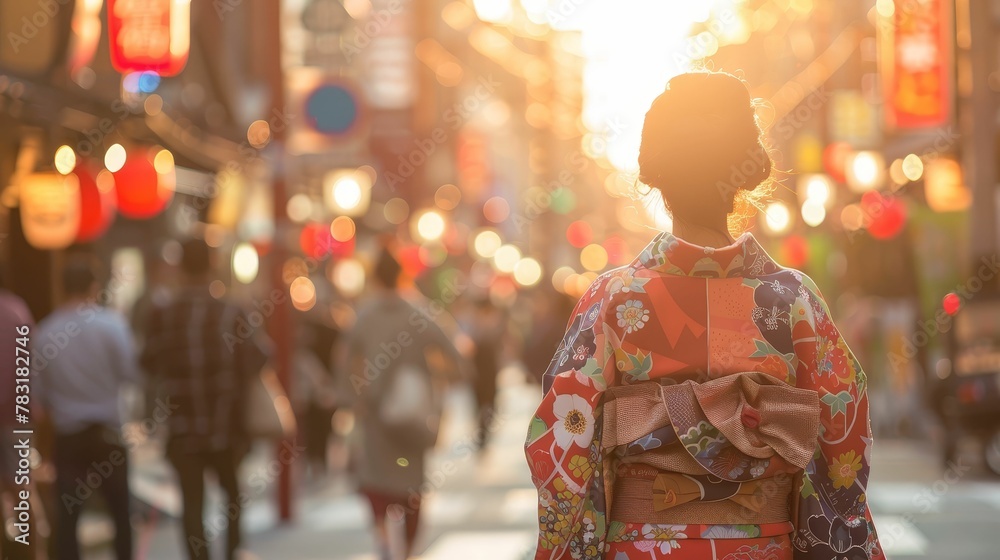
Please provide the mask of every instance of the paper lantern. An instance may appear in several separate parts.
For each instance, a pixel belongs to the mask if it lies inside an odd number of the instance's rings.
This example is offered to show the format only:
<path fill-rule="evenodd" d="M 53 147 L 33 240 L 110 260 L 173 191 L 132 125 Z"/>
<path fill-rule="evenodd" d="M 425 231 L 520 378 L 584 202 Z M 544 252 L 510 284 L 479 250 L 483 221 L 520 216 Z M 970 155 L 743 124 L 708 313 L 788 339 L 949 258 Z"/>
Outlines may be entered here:
<path fill-rule="evenodd" d="M 566 238 L 573 247 L 582 248 L 590 244 L 593 239 L 593 233 L 590 224 L 581 220 L 573 222 L 567 227 L 566 234 Z"/>
<path fill-rule="evenodd" d="M 80 197 L 79 182 L 75 174 L 65 175 L 50 173 L 36 173 L 28 176 L 20 183 L 20 209 L 23 232 L 28 243 L 39 249 L 62 249 L 72 244 L 77 234 L 80 217 Z"/>
<path fill-rule="evenodd" d="M 118 209 L 121 214 L 132 219 L 147 219 L 156 215 L 166 208 L 173 196 L 176 179 L 173 158 L 169 151 L 161 148 L 138 148 L 128 151 L 124 165 L 114 173 Z"/>
<path fill-rule="evenodd" d="M 794 268 L 799 268 L 805 265 L 808 261 L 810 252 L 808 243 L 806 239 L 799 235 L 790 235 L 783 240 L 781 246 L 782 261 L 784 265 Z"/>
<path fill-rule="evenodd" d="M 109 0 L 107 9 L 110 53 L 112 65 L 118 72 L 125 73 L 151 71 L 163 76 L 173 76 L 179 73 L 186 64 L 190 47 L 190 0 Z"/>
<path fill-rule="evenodd" d="M 334 240 L 330 228 L 323 224 L 314 222 L 305 225 L 301 231 L 299 240 L 302 251 L 308 256 L 317 259 L 325 257 L 331 253 Z"/>
<path fill-rule="evenodd" d="M 417 278 L 427 269 L 420 258 L 420 246 L 416 245 L 410 245 L 397 250 L 396 257 L 400 264 L 404 275 L 409 278 Z"/>
<path fill-rule="evenodd" d="M 95 174 L 93 168 L 84 163 L 80 163 L 74 168 L 73 175 L 77 178 L 79 185 L 80 207 L 80 217 L 76 238 L 76 242 L 89 242 L 103 235 L 112 222 L 115 214 L 115 185 L 113 176 L 107 169 Z"/>
<path fill-rule="evenodd" d="M 851 152 L 851 148 L 849 144 L 842 142 L 833 142 L 823 149 L 822 157 L 823 167 L 829 175 L 837 182 L 844 182 L 846 178 L 846 169 Z"/>
<path fill-rule="evenodd" d="M 955 293 L 947 293 L 942 300 L 942 307 L 947 314 L 953 316 L 957 314 L 961 307 L 961 298 Z"/>
<path fill-rule="evenodd" d="M 957 161 L 941 157 L 933 159 L 926 165 L 924 173 L 925 185 L 925 194 L 928 206 L 936 212 L 962 211 L 968 208 L 972 201 L 971 193 L 964 183 L 962 168 Z"/>
<path fill-rule="evenodd" d="M 890 196 L 886 197 L 873 190 L 862 196 L 861 206 L 864 213 L 870 220 L 867 227 L 869 233 L 873 238 L 883 240 L 889 239 L 899 234 L 905 225 L 907 214 L 905 204 L 897 197 Z"/>

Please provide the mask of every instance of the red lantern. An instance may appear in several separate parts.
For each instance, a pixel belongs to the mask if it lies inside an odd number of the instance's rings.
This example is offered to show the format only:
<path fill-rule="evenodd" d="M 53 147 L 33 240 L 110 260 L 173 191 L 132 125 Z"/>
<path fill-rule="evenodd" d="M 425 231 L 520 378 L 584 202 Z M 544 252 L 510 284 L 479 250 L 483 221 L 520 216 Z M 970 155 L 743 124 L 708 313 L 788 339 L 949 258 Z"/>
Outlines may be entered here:
<path fill-rule="evenodd" d="M 161 148 L 138 148 L 129 151 L 124 164 L 114 175 L 118 208 L 121 214 L 132 219 L 148 219 L 163 211 L 172 199 L 176 180 L 173 157 L 169 151 Z"/>
<path fill-rule="evenodd" d="M 790 235 L 784 239 L 782 246 L 783 264 L 793 268 L 800 268 L 809 260 L 809 246 L 807 240 L 803 237 L 799 235 Z"/>
<path fill-rule="evenodd" d="M 80 219 L 75 241 L 82 243 L 89 242 L 103 235 L 112 222 L 115 214 L 115 186 L 113 174 L 104 169 L 95 175 L 92 167 L 81 161 L 75 167 L 73 173 L 79 181 L 80 199 Z"/>
<path fill-rule="evenodd" d="M 961 298 L 955 293 L 949 293 L 942 299 L 942 307 L 947 314 L 953 316 L 957 314 L 961 307 Z"/>
<path fill-rule="evenodd" d="M 396 257 L 400 264 L 406 276 L 413 279 L 418 278 L 427 268 L 420 259 L 420 245 L 412 245 L 401 248 L 397 253 Z"/>
<path fill-rule="evenodd" d="M 151 71 L 163 76 L 174 76 L 183 69 L 187 61 L 190 45 L 190 0 L 109 0 L 107 11 L 111 60 L 114 68 L 121 73 Z"/>
<path fill-rule="evenodd" d="M 299 240 L 302 251 L 308 256 L 315 259 L 320 259 L 330 254 L 333 249 L 334 240 L 329 228 L 323 224 L 313 222 L 305 225 L 301 231 Z"/>
<path fill-rule="evenodd" d="M 566 236 L 571 245 L 577 248 L 583 248 L 592 242 L 593 234 L 591 226 L 586 222 L 577 220 L 571 223 L 568 227 L 566 232 Z"/>
<path fill-rule="evenodd" d="M 851 153 L 851 146 L 843 142 L 834 142 L 824 147 L 822 158 L 824 168 L 829 176 L 833 178 L 836 182 L 843 183 L 846 179 L 846 168 L 848 157 Z"/>
<path fill-rule="evenodd" d="M 905 204 L 897 197 L 891 196 L 885 197 L 875 191 L 870 191 L 862 196 L 861 205 L 865 215 L 869 220 L 867 228 L 869 233 L 873 238 L 883 240 L 889 239 L 899 234 L 905 225 L 907 214 Z"/>

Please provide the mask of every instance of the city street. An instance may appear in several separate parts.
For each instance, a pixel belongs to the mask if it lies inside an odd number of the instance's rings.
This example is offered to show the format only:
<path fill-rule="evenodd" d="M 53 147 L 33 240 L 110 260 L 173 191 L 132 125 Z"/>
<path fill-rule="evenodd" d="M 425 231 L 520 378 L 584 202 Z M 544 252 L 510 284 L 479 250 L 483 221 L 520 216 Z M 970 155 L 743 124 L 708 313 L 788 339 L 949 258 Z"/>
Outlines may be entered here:
<path fill-rule="evenodd" d="M 452 394 L 450 421 L 428 470 L 428 480 L 436 489 L 426 500 L 421 559 L 428 560 L 476 559 L 493 560 L 515 560 L 529 557 L 534 547 L 535 492 L 530 482 L 522 453 L 524 428 L 538 398 L 537 387 L 524 385 L 517 371 L 505 370 L 501 401 L 502 413 L 496 424 L 491 448 L 481 459 L 471 449 L 471 402 L 464 393 Z M 958 466 L 942 473 L 934 449 L 916 441 L 876 441 L 870 495 L 882 544 L 891 560 L 924 559 L 995 560 L 1000 528 L 1000 482 L 982 471 L 975 448 L 967 445 Z M 307 484 L 299 494 L 298 520 L 289 526 L 278 526 L 268 492 L 258 497 L 244 518 L 250 551 L 261 559 L 314 560 L 326 559 L 373 560 L 369 509 L 364 499 L 352 492 L 344 479 L 338 479 L 323 485 Z M 140 549 L 148 560 L 168 560 L 177 558 L 180 541 L 178 520 L 165 518 L 155 529 L 140 531 Z M 206 526 L 218 526 L 218 516 L 206 515 Z M 135 487 L 146 488 L 148 481 L 134 481 Z M 100 559 L 109 557 L 97 552 L 90 557 Z M 220 512 L 217 505 L 207 511 Z"/>

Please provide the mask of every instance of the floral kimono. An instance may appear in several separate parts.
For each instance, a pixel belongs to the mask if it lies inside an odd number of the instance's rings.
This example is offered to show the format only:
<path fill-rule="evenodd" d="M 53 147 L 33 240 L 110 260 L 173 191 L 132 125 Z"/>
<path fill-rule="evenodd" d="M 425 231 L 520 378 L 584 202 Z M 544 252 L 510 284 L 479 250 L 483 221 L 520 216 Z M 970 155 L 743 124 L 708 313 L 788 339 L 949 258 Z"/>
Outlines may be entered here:
<path fill-rule="evenodd" d="M 865 374 L 832 321 L 829 310 L 813 281 L 801 272 L 776 265 L 749 232 L 727 247 L 715 249 L 691 245 L 667 233 L 660 233 L 632 264 L 603 274 L 579 301 L 566 334 L 544 376 L 545 396 L 529 426 L 525 452 L 539 496 L 539 537 L 535 560 L 580 558 L 621 560 L 656 559 L 781 560 L 884 559 L 866 500 L 871 444 Z M 788 484 L 786 521 L 762 523 L 661 523 L 619 519 L 615 493 L 617 472 L 609 472 L 607 438 L 602 438 L 607 393 L 644 382 L 653 388 L 709 383 L 745 371 L 812 396 L 818 423 L 793 485 Z M 767 461 L 726 454 L 727 439 L 715 432 L 715 440 L 700 432 L 691 453 L 701 464 L 722 468 L 733 477 L 752 477 L 769 468 Z M 657 430 L 636 438 L 624 449 L 648 450 L 662 445 L 674 433 Z M 744 418 L 744 424 L 754 425 L 754 418 Z M 690 446 L 682 437 L 679 445 Z"/>

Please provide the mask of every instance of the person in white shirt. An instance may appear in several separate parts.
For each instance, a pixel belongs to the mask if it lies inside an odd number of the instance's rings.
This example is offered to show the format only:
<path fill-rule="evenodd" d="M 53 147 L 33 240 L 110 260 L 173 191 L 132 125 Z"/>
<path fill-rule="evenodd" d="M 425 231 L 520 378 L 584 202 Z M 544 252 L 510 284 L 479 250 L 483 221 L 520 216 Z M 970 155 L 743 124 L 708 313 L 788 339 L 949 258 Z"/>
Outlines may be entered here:
<path fill-rule="evenodd" d="M 65 302 L 41 322 L 35 336 L 33 393 L 39 397 L 54 429 L 54 461 L 59 505 L 55 519 L 55 536 L 56 557 L 62 560 L 77 560 L 80 556 L 76 526 L 82 509 L 90 496 L 100 492 L 104 497 L 116 528 L 114 547 L 118 560 L 129 560 L 132 556 L 132 537 L 129 515 L 128 463 L 127 450 L 122 444 L 119 393 L 126 384 L 139 383 L 139 369 L 131 334 L 125 320 L 118 314 L 101 306 L 98 300 L 99 286 L 92 262 L 84 257 L 70 257 L 63 271 Z"/>

